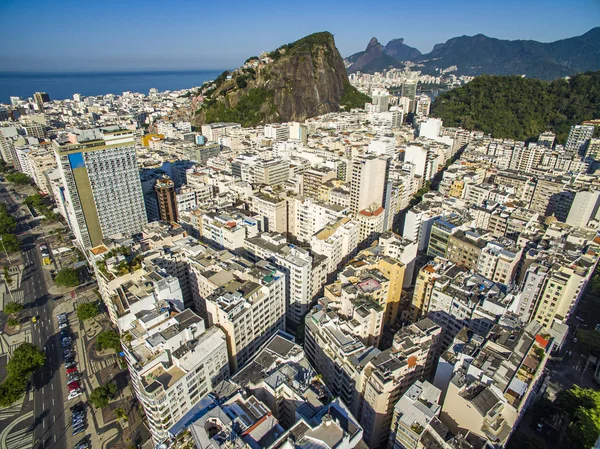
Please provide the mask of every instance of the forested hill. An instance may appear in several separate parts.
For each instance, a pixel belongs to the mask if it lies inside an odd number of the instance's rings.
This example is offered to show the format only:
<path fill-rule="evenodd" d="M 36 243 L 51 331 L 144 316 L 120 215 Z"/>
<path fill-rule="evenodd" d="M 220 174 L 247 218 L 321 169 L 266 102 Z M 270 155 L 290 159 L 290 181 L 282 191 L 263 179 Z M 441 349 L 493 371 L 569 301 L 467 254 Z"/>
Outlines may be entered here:
<path fill-rule="evenodd" d="M 555 132 L 559 142 L 564 143 L 571 126 L 587 120 L 600 118 L 600 72 L 588 72 L 573 76 L 570 80 L 560 79 L 550 82 L 513 76 L 480 76 L 461 88 L 454 89 L 437 97 L 432 106 L 432 115 L 443 119 L 444 125 L 461 127 L 470 130 L 480 130 L 497 138 L 509 138 L 523 140 L 537 137 L 541 133 L 547 130 Z"/>
<path fill-rule="evenodd" d="M 303 121 L 308 118 L 346 108 L 364 107 L 365 103 L 371 101 L 369 97 L 361 93 L 349 83 L 343 60 L 336 47 L 333 35 L 328 32 L 319 32 L 282 46 L 266 55 L 268 62 L 260 61 L 258 57 L 250 57 L 242 67 L 232 72 L 225 72 L 203 90 L 205 98 L 201 108 L 194 114 L 193 125 L 199 126 L 205 123 L 224 122 L 239 122 L 245 127 L 255 126 L 261 123 L 296 121 Z"/>

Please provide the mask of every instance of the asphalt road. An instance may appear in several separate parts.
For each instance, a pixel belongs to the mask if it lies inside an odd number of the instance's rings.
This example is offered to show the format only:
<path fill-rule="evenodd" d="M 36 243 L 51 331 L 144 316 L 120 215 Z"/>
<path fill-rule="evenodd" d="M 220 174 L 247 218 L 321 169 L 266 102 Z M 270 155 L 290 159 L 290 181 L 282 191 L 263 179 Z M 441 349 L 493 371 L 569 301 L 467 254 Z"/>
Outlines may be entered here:
<path fill-rule="evenodd" d="M 38 316 L 38 322 L 34 324 L 32 331 L 32 342 L 45 350 L 46 354 L 46 363 L 42 369 L 35 373 L 33 383 L 35 389 L 34 402 L 34 415 L 36 419 L 34 426 L 34 441 L 40 441 L 36 448 L 62 448 L 67 447 L 65 419 L 65 413 L 69 413 L 68 405 L 65 401 L 64 381 L 61 377 L 62 348 L 60 344 L 58 326 L 53 313 L 54 303 L 46 288 L 40 254 L 35 245 L 30 245 L 24 252 L 24 259 L 29 265 L 25 271 L 26 280 L 22 283 L 26 299 L 30 299 L 32 315 Z"/>
<path fill-rule="evenodd" d="M 66 432 L 71 431 L 66 428 L 65 412 L 70 415 L 69 404 L 65 402 L 66 394 L 61 376 L 62 348 L 60 344 L 58 326 L 53 311 L 55 304 L 48 292 L 45 281 L 40 253 L 35 242 L 42 236 L 35 233 L 38 226 L 33 221 L 25 223 L 28 214 L 20 209 L 13 196 L 6 190 L 6 186 L 0 184 L 0 202 L 6 203 L 11 214 L 17 218 L 22 241 L 23 259 L 25 265 L 21 287 L 24 293 L 24 315 L 29 317 L 38 316 L 38 321 L 32 326 L 32 342 L 46 351 L 46 365 L 34 374 L 32 381 L 34 392 L 34 420 L 32 424 L 34 435 L 34 448 L 40 449 L 54 448 L 67 448 Z"/>

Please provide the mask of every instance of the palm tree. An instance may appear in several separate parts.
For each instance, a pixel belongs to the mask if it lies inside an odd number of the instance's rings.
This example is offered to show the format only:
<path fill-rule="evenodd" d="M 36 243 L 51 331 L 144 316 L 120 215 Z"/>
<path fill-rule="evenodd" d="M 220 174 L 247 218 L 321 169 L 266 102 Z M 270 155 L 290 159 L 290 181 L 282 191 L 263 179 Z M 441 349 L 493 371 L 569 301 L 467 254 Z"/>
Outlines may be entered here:
<path fill-rule="evenodd" d="M 126 422 L 128 421 L 128 417 L 123 408 L 121 407 L 119 407 L 115 409 L 116 416 L 118 420 L 123 420 L 121 421 Z"/>
<path fill-rule="evenodd" d="M 3 274 L 5 282 L 6 282 L 7 286 L 9 286 L 11 285 L 13 281 L 8 268 L 7 266 L 4 266 L 3 270 Z"/>

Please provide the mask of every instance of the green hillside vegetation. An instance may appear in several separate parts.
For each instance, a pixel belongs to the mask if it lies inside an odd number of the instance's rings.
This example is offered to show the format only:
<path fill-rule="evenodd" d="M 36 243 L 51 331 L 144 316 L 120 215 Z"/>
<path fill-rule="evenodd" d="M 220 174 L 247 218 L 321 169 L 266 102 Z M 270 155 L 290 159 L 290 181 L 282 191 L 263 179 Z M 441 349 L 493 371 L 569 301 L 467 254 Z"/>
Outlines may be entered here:
<path fill-rule="evenodd" d="M 461 88 L 454 89 L 437 97 L 432 106 L 432 114 L 444 120 L 444 126 L 456 126 L 471 130 L 479 130 L 496 138 L 508 138 L 522 140 L 534 138 L 548 129 L 556 133 L 559 142 L 564 143 L 571 126 L 587 120 L 600 118 L 600 72 L 587 72 L 573 77 L 569 80 L 560 79 L 550 82 L 513 76 L 480 76 Z"/>
<path fill-rule="evenodd" d="M 317 32 L 300 39 L 294 42 L 283 45 L 269 53 L 268 56 L 273 59 L 276 60 L 285 55 L 289 56 L 303 52 L 308 52 L 312 51 L 313 47 L 321 45 L 326 46 L 332 37 L 331 33 L 327 32 Z"/>
<path fill-rule="evenodd" d="M 369 103 L 373 100 L 369 96 L 359 91 L 347 81 L 344 84 L 344 91 L 342 96 L 340 100 L 340 105 L 343 106 L 346 110 L 350 110 L 354 108 L 364 108 L 365 103 Z"/>
<path fill-rule="evenodd" d="M 236 106 L 230 108 L 226 107 L 224 103 L 219 102 L 215 102 L 207 109 L 206 118 L 206 123 L 223 122 L 234 122 L 239 123 L 244 127 L 248 127 L 255 126 L 263 121 L 265 108 L 271 113 L 277 112 L 272 102 L 273 97 L 273 93 L 263 88 L 255 88 L 249 90 L 246 94 L 242 96 Z"/>
<path fill-rule="evenodd" d="M 267 54 L 274 61 L 267 64 L 262 64 L 257 68 L 243 67 L 231 72 L 225 71 L 203 90 L 203 94 L 205 98 L 201 107 L 195 112 L 194 127 L 205 123 L 226 122 L 236 122 L 247 128 L 268 122 L 281 122 L 297 120 L 341 109 L 362 108 L 370 98 L 356 90 L 348 81 L 343 61 L 335 45 L 333 35 L 328 32 L 318 32 L 279 47 Z M 258 57 L 250 57 L 247 62 L 255 60 Z"/>

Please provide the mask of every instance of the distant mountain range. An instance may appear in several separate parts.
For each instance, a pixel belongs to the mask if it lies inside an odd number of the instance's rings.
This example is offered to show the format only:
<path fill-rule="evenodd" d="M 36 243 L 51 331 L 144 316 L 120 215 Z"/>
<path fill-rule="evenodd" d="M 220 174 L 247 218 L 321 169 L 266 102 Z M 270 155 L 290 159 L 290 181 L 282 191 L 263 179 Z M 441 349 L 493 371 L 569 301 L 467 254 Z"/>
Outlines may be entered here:
<path fill-rule="evenodd" d="M 393 67 L 404 67 L 403 61 L 410 61 L 419 65 L 419 69 L 424 73 L 435 74 L 437 70 L 457 66 L 456 75 L 479 75 L 483 74 L 502 75 L 518 75 L 549 80 L 587 71 L 600 70 L 600 27 L 596 27 L 582 35 L 549 43 L 543 43 L 531 40 L 503 40 L 480 35 L 455 37 L 442 44 L 436 44 L 429 54 L 421 54 L 417 49 L 407 46 L 402 39 L 392 40 L 384 47 L 373 37 L 366 50 L 355 54 L 345 59 L 346 66 L 350 73 L 358 71 L 370 73 Z"/>
<path fill-rule="evenodd" d="M 385 47 L 374 37 L 369 42 L 365 50 L 354 54 L 344 60 L 349 72 L 352 73 L 359 71 L 366 73 L 380 72 L 385 69 L 394 68 L 401 68 L 405 66 L 402 62 L 421 55 L 420 51 L 404 44 L 402 39 L 396 39 L 389 42 Z"/>

